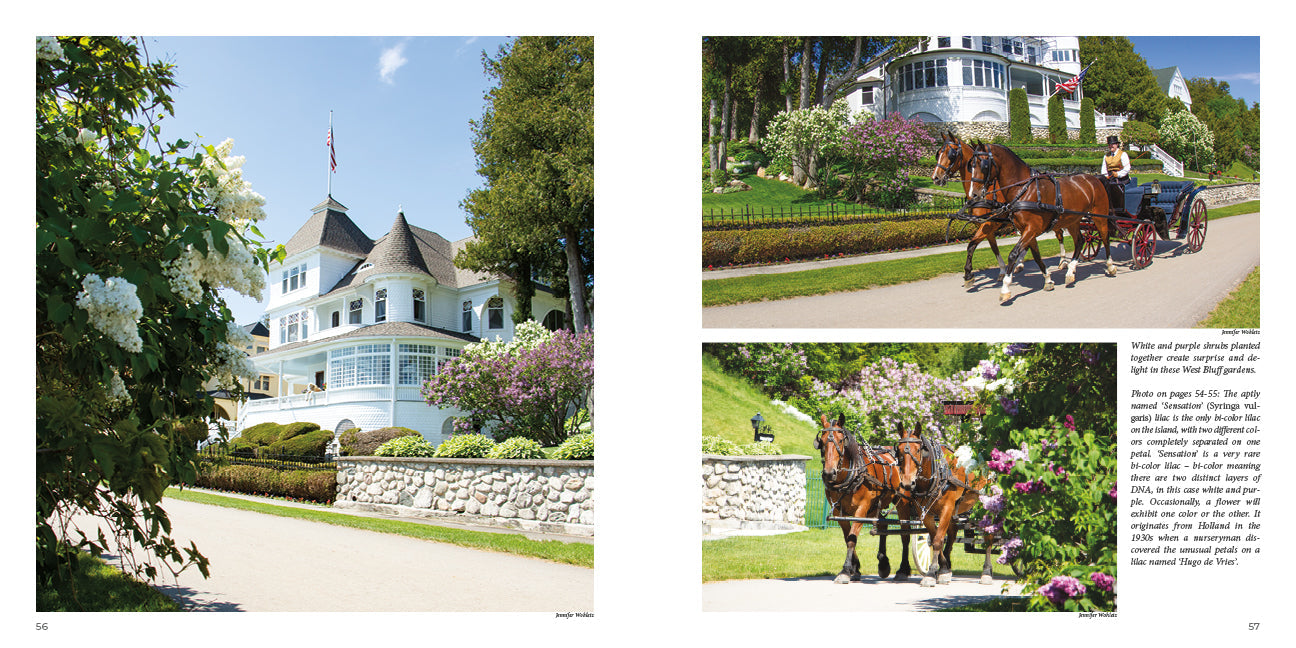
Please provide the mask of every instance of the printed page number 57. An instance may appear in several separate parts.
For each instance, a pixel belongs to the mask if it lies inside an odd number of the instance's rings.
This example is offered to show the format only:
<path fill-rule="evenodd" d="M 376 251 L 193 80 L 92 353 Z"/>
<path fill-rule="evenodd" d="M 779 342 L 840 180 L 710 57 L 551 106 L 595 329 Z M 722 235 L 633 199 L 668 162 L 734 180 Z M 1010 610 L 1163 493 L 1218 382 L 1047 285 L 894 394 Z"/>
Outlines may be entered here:
<path fill-rule="evenodd" d="M 1258 630 L 1260 626 L 1260 622 L 1252 622 L 1248 623 L 1248 630 Z"/>

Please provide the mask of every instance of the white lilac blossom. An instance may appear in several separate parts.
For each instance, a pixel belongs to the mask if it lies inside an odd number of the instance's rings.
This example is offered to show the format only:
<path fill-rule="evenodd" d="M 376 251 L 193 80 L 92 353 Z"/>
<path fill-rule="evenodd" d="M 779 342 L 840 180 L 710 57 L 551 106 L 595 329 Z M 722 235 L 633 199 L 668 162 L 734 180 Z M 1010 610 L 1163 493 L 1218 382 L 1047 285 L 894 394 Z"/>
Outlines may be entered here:
<path fill-rule="evenodd" d="M 247 355 L 245 350 L 253 341 L 251 336 L 241 327 L 234 323 L 227 323 L 226 341 L 218 344 L 214 355 L 213 370 L 213 376 L 221 387 L 231 388 L 236 386 L 239 379 L 254 379 L 258 376 L 255 367 Z"/>
<path fill-rule="evenodd" d="M 971 470 L 979 463 L 973 452 L 972 448 L 967 445 L 962 445 L 953 453 L 957 460 L 957 465 L 967 470 Z"/>
<path fill-rule="evenodd" d="M 132 400 L 119 373 L 115 369 L 105 390 L 108 400 L 111 405 L 122 405 L 129 404 Z"/>
<path fill-rule="evenodd" d="M 245 162 L 245 156 L 232 156 L 233 140 L 227 139 L 214 149 L 219 159 L 209 157 L 204 160 L 204 168 L 212 172 L 216 178 L 216 184 L 208 190 L 208 199 L 217 210 L 218 216 L 222 221 L 241 227 L 252 222 L 259 221 L 265 218 L 263 207 L 266 201 L 263 197 L 251 189 L 251 184 L 243 178 L 242 167 Z"/>
<path fill-rule="evenodd" d="M 553 337 L 553 333 L 534 320 L 528 320 L 515 326 L 513 340 L 505 341 L 498 335 L 495 341 L 483 340 L 482 342 L 465 345 L 462 353 L 483 359 L 513 354 L 516 350 L 526 350 L 538 348 Z"/>
<path fill-rule="evenodd" d="M 227 253 L 222 255 L 214 246 L 210 232 L 204 232 L 207 248 L 205 255 L 192 246 L 188 246 L 176 259 L 163 263 L 163 269 L 170 282 L 173 292 L 189 303 L 195 303 L 202 298 L 202 282 L 216 289 L 230 288 L 242 294 L 259 300 L 265 285 L 265 277 L 252 254 L 242 242 L 231 234 L 226 237 Z"/>
<path fill-rule="evenodd" d="M 772 399 L 771 404 L 783 412 L 799 420 L 813 423 L 814 419 L 810 416 L 802 412 L 792 405 L 776 399 Z"/>
<path fill-rule="evenodd" d="M 61 60 L 65 58 L 65 53 L 55 37 L 44 36 L 36 37 L 36 55 L 38 59 L 45 60 Z"/>
<path fill-rule="evenodd" d="M 120 277 L 113 277 L 103 280 L 96 274 L 89 274 L 82 281 L 83 291 L 77 295 L 76 305 L 87 312 L 90 323 L 128 352 L 139 352 L 142 348 L 142 340 L 138 333 L 138 322 L 144 312 L 136 291 L 136 286 Z"/>

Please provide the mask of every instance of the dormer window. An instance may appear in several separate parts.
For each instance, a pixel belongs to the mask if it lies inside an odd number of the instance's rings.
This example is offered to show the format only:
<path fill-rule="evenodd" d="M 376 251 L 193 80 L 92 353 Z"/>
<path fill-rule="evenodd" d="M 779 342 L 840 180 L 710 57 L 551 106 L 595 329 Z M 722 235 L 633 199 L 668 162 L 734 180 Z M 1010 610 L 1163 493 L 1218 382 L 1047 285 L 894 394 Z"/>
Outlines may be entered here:
<path fill-rule="evenodd" d="M 502 297 L 496 296 L 488 300 L 486 304 L 487 314 L 487 325 L 489 329 L 502 329 L 504 326 L 504 303 Z"/>
<path fill-rule="evenodd" d="M 351 300 L 349 304 L 349 311 L 348 324 L 361 324 L 362 319 L 363 299 Z"/>
<path fill-rule="evenodd" d="M 303 264 L 287 269 L 282 272 L 282 293 L 286 294 L 306 286 L 306 278 L 307 266 L 304 262 Z"/>
<path fill-rule="evenodd" d="M 386 322 L 386 313 L 387 289 L 381 289 L 376 291 L 375 296 L 375 322 Z"/>
<path fill-rule="evenodd" d="M 426 303 L 425 292 L 420 289 L 413 289 L 412 298 L 413 296 L 413 312 L 414 320 L 420 322 L 426 322 Z"/>

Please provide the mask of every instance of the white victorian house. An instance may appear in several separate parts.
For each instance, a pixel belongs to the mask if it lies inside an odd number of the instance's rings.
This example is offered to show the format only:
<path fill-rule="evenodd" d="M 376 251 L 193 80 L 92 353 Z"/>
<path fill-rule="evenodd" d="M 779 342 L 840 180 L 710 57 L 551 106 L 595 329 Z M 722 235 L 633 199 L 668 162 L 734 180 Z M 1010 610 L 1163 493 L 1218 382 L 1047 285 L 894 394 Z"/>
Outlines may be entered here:
<path fill-rule="evenodd" d="M 516 301 L 509 280 L 455 268 L 452 258 L 470 239 L 451 242 L 433 232 L 409 224 L 402 212 L 397 214 L 389 232 L 373 241 L 352 222 L 345 207 L 330 197 L 312 209 L 312 215 L 285 245 L 286 255 L 282 262 L 271 264 L 268 288 L 269 349 L 251 358 L 260 373 L 277 376 L 276 397 L 250 401 L 240 412 L 239 429 L 267 421 L 282 423 L 308 421 L 338 433 L 354 427 L 367 430 L 396 425 L 416 430 L 435 445 L 451 434 L 454 417 L 463 413 L 428 406 L 419 393 L 424 381 L 443 363 L 459 355 L 465 345 L 485 339 L 512 339 Z M 564 326 L 565 303 L 546 288 L 538 287 L 531 309 L 552 329 Z"/>
<path fill-rule="evenodd" d="M 851 115 L 865 110 L 880 118 L 897 112 L 907 119 L 919 118 L 926 122 L 1008 122 L 1008 90 L 1026 89 L 1032 126 L 1044 127 L 1048 125 L 1047 103 L 1057 86 L 1079 74 L 1085 65 L 1079 60 L 1079 37 L 998 36 L 938 36 L 924 38 L 919 45 L 900 56 L 873 61 L 866 72 L 844 89 Z M 1084 90 L 1082 84 L 1078 92 L 1062 94 L 1066 122 L 1069 128 L 1079 128 L 1079 109 Z M 1096 115 L 1097 128 L 1118 127 L 1125 121 L 1119 116 Z"/>

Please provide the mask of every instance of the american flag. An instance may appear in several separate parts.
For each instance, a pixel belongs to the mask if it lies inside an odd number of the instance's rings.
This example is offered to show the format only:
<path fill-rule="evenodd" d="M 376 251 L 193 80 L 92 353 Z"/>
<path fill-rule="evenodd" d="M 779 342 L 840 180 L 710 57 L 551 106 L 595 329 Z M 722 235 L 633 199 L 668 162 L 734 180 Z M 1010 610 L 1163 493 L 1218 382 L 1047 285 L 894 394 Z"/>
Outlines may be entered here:
<path fill-rule="evenodd" d="M 330 126 L 326 140 L 326 145 L 328 146 L 330 154 L 330 168 L 334 173 L 336 170 L 336 159 L 333 145 L 332 130 Z"/>
<path fill-rule="evenodd" d="M 1088 65 L 1080 74 L 1064 82 L 1060 83 L 1056 86 L 1055 93 L 1064 91 L 1068 93 L 1072 93 L 1075 92 L 1083 80 L 1088 68 Z"/>

